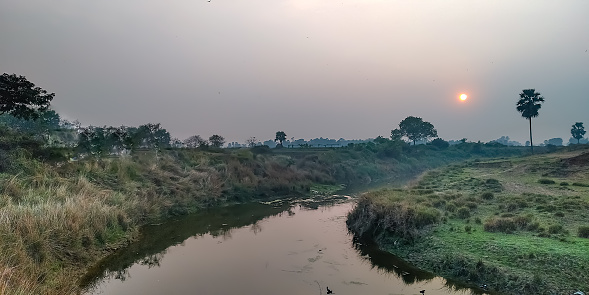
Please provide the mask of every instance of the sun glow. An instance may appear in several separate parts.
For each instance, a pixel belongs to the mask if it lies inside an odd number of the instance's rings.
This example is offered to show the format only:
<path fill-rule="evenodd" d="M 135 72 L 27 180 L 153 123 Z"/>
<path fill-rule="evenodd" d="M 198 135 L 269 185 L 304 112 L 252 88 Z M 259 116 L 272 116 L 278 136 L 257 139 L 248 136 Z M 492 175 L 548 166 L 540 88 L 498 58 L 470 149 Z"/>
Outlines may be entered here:
<path fill-rule="evenodd" d="M 461 101 L 465 101 L 467 99 L 467 95 L 465 94 L 460 94 L 459 98 L 460 98 Z"/>

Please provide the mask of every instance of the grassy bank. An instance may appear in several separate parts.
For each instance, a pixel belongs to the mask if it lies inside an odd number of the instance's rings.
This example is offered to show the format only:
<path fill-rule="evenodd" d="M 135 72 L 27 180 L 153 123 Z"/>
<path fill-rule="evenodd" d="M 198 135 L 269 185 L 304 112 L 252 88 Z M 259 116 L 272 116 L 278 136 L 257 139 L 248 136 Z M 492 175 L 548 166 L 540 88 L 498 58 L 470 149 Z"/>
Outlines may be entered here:
<path fill-rule="evenodd" d="M 474 157 L 520 155 L 526 151 L 522 149 L 492 146 L 475 143 L 466 143 L 441 149 L 433 146 L 410 146 L 401 142 L 366 143 L 335 149 L 280 149 L 272 150 L 262 147 L 247 149 L 177 149 L 136 151 L 125 157 L 86 157 L 78 161 L 68 161 L 69 156 L 75 155 L 75 149 L 47 149 L 43 143 L 31 137 L 0 128 L 0 294 L 75 294 L 79 288 L 76 279 L 100 258 L 123 246 L 136 237 L 140 226 L 178 215 L 184 215 L 209 207 L 296 195 L 324 193 L 325 189 L 341 184 L 350 186 L 371 184 L 393 178 L 406 177 L 437 166 Z"/>
<path fill-rule="evenodd" d="M 577 290 L 589 291 L 589 217 L 586 213 L 589 208 L 589 150 L 585 148 L 520 158 L 469 161 L 463 164 L 452 165 L 426 173 L 405 189 L 377 191 L 365 194 L 347 220 L 349 227 L 355 234 L 373 239 L 383 248 L 422 268 L 452 279 L 456 279 L 478 286 L 487 285 L 489 289 L 505 294 L 571 294 Z"/>

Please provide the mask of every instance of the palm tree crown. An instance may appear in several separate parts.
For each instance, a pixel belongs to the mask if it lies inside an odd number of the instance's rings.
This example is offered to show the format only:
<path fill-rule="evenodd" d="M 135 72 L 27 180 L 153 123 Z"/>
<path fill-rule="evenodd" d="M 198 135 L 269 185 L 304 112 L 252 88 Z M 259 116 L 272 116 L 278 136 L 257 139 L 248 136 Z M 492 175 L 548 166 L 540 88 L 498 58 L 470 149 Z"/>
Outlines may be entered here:
<path fill-rule="evenodd" d="M 544 102 L 544 98 L 542 97 L 540 93 L 535 92 L 535 89 L 524 89 L 520 95 L 520 99 L 517 103 L 517 110 L 521 113 L 524 118 L 530 119 L 539 115 L 538 111 L 541 107 L 541 103 Z"/>

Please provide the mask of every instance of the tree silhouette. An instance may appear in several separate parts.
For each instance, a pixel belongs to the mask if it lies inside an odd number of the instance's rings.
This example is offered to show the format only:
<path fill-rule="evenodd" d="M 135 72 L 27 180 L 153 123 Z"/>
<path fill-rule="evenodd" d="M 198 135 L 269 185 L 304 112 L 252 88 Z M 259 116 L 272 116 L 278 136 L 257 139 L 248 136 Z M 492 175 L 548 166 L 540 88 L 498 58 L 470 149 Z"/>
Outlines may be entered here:
<path fill-rule="evenodd" d="M 581 122 L 576 122 L 573 126 L 572 124 L 571 134 L 573 138 L 577 139 L 578 142 L 576 143 L 578 144 L 580 143 L 580 139 L 582 139 L 586 132 L 584 129 L 583 123 Z"/>
<path fill-rule="evenodd" d="M 49 105 L 55 94 L 54 93 L 48 94 L 47 91 L 35 86 L 32 82 L 30 82 L 23 76 L 18 76 L 15 74 L 10 74 L 5 73 L 0 76 L 0 114 L 8 113 L 17 118 L 29 120 L 39 118 L 41 114 L 48 109 Z"/>
<path fill-rule="evenodd" d="M 520 99 L 517 103 L 517 111 L 521 113 L 522 117 L 523 117 L 529 120 L 530 139 L 530 143 L 532 154 L 533 152 L 532 129 L 532 118 L 538 116 L 539 114 L 538 112 L 541 107 L 541 103 L 545 101 L 539 92 L 535 92 L 535 89 L 524 89 L 520 95 Z"/>
<path fill-rule="evenodd" d="M 222 147 L 225 142 L 225 138 L 219 135 L 213 135 L 209 137 L 209 141 L 211 145 L 212 146 L 218 148 Z"/>
<path fill-rule="evenodd" d="M 404 136 L 413 142 L 413 145 L 415 145 L 417 140 L 426 140 L 432 137 L 437 137 L 437 131 L 431 123 L 422 120 L 422 118 L 417 117 L 409 116 L 399 123 L 399 128 L 391 131 L 391 138 L 394 140 Z"/>
<path fill-rule="evenodd" d="M 276 132 L 276 134 L 275 141 L 279 141 L 280 146 L 282 146 L 284 140 L 286 140 L 286 136 L 285 132 L 281 131 L 280 131 Z"/>
<path fill-rule="evenodd" d="M 184 140 L 184 142 L 183 143 L 189 148 L 206 147 L 208 144 L 207 140 L 203 139 L 200 135 L 194 135 Z"/>

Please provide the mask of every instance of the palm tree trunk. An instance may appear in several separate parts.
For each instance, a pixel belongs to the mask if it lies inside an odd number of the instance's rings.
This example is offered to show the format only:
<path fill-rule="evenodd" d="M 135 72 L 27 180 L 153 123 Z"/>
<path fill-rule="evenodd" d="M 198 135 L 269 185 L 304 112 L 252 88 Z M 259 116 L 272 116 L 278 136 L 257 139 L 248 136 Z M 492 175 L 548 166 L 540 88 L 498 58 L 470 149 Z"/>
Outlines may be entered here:
<path fill-rule="evenodd" d="M 531 151 L 533 155 L 533 148 L 532 133 L 532 129 L 531 116 L 529 119 L 530 138 L 530 141 Z"/>

